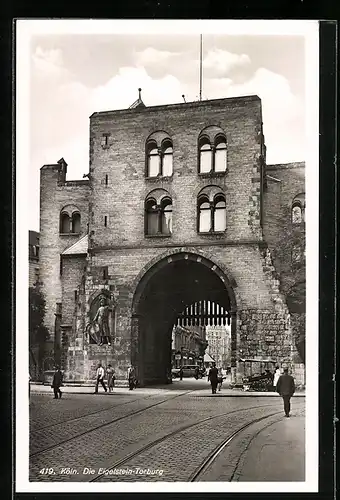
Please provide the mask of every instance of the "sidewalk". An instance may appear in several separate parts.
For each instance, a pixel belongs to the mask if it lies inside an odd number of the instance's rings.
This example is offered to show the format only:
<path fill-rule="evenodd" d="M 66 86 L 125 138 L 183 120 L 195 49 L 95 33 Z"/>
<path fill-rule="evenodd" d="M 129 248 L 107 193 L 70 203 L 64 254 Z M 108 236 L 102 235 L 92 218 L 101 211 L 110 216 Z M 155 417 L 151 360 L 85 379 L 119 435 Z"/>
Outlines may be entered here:
<path fill-rule="evenodd" d="M 210 386 L 205 389 L 193 389 L 192 395 L 196 397 L 277 397 L 281 397 L 275 392 L 244 391 L 240 389 L 233 389 L 223 388 L 221 392 L 218 392 L 212 396 Z M 179 393 L 190 391 L 190 389 L 183 387 L 183 388 L 170 384 L 162 386 L 141 388 L 134 389 L 134 394 L 153 395 L 168 393 Z M 86 386 L 64 385 L 62 388 L 62 392 L 66 394 L 94 394 L 94 386 Z M 49 385 L 35 384 L 31 382 L 30 390 L 32 394 L 52 394 L 53 391 Z M 115 387 L 112 393 L 105 393 L 102 388 L 99 388 L 99 395 L 112 396 L 116 394 L 128 394 L 132 392 L 126 387 Z M 297 392 L 293 397 L 305 397 L 305 392 Z"/>
<path fill-rule="evenodd" d="M 283 482 L 288 481 L 305 481 L 305 418 L 300 411 L 294 412 L 293 406 L 290 418 L 285 418 L 268 426 L 255 436 L 247 450 L 241 458 L 234 475 L 233 481 L 279 481 Z"/>

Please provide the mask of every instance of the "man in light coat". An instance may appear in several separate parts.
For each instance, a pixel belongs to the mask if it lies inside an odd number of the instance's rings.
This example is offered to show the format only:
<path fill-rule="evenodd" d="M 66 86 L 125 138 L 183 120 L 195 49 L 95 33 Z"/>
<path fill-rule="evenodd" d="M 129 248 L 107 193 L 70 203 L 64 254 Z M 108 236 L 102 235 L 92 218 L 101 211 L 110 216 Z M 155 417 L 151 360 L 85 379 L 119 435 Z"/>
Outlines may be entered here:
<path fill-rule="evenodd" d="M 105 371 L 101 364 L 102 363 L 99 363 L 96 374 L 96 380 L 95 393 L 96 395 L 98 393 L 98 389 L 99 383 L 101 384 L 105 391 L 106 393 L 107 391 L 107 389 L 104 381 Z"/>

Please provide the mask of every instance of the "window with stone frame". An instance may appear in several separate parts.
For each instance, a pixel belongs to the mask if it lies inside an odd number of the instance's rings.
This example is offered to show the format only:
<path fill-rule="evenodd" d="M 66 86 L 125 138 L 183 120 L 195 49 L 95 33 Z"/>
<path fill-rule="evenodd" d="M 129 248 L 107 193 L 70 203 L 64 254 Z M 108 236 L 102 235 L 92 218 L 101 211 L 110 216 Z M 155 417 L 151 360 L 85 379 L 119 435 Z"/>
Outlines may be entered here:
<path fill-rule="evenodd" d="M 81 231 L 81 217 L 79 209 L 74 205 L 67 205 L 62 209 L 60 213 L 59 230 L 60 234 L 79 234 Z"/>
<path fill-rule="evenodd" d="M 222 129 L 218 126 L 208 126 L 200 133 L 198 141 L 198 172 L 201 174 L 225 173 L 227 170 L 227 143 L 226 136 Z"/>
<path fill-rule="evenodd" d="M 152 196 L 152 194 L 147 197 L 145 201 L 145 235 L 150 236 L 170 236 L 172 233 L 172 200 L 169 194 L 164 190 L 155 190 L 154 194 L 159 196 Z"/>
<path fill-rule="evenodd" d="M 171 177 L 173 173 L 173 145 L 171 139 L 164 133 L 160 132 L 154 134 L 147 140 L 146 147 L 146 176 L 151 178 L 156 177 Z"/>
<path fill-rule="evenodd" d="M 203 234 L 220 233 L 226 231 L 226 201 L 224 193 L 221 192 L 219 187 L 215 186 L 212 186 L 203 188 L 198 197 L 197 204 L 197 228 L 198 232 Z"/>
<path fill-rule="evenodd" d="M 291 211 L 291 218 L 292 224 L 301 224 L 305 222 L 305 193 L 300 193 L 293 199 Z"/>

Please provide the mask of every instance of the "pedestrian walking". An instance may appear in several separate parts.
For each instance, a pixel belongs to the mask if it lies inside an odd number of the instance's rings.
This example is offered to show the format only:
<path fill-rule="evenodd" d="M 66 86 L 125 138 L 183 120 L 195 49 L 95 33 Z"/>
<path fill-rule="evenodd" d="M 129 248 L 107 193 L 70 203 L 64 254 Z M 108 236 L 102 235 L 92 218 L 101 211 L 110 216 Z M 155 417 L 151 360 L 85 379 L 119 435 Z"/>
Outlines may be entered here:
<path fill-rule="evenodd" d="M 281 375 L 281 372 L 279 367 L 277 364 L 276 369 L 274 374 L 273 383 L 274 391 L 276 391 L 276 389 L 277 383 Z"/>
<path fill-rule="evenodd" d="M 179 377 L 181 381 L 183 378 L 183 368 L 181 365 L 179 372 Z"/>
<path fill-rule="evenodd" d="M 218 381 L 218 370 L 215 363 L 212 363 L 212 366 L 209 371 L 208 378 L 208 382 L 210 381 L 212 392 L 212 394 L 216 394 L 216 392 Z"/>
<path fill-rule="evenodd" d="M 109 392 L 112 392 L 113 390 L 115 378 L 115 371 L 112 367 L 111 364 L 108 364 L 108 366 L 106 370 L 107 377 L 107 381 L 108 387 Z"/>
<path fill-rule="evenodd" d="M 293 395 L 295 391 L 295 387 L 294 378 L 288 374 L 288 368 L 284 368 L 284 373 L 278 379 L 276 387 L 277 391 L 283 399 L 284 408 L 285 416 L 288 417 L 290 416 L 290 400 Z"/>
<path fill-rule="evenodd" d="M 129 390 L 133 390 L 135 387 L 136 383 L 135 370 L 133 366 L 131 365 L 128 370 L 128 380 Z"/>
<path fill-rule="evenodd" d="M 200 367 L 196 366 L 194 372 L 194 376 L 197 381 L 199 377 L 199 368 Z"/>
<path fill-rule="evenodd" d="M 107 391 L 107 389 L 104 381 L 105 371 L 101 363 L 99 363 L 96 374 L 96 379 L 95 394 L 99 393 L 98 392 L 98 389 L 99 383 L 101 384 L 105 391 L 106 393 Z"/>
<path fill-rule="evenodd" d="M 222 368 L 219 368 L 218 371 L 218 391 L 221 391 L 223 381 L 223 377 Z"/>
<path fill-rule="evenodd" d="M 54 394 L 54 398 L 57 399 L 62 397 L 62 393 L 60 389 L 61 385 L 62 387 L 63 377 L 62 373 L 60 370 L 59 366 L 56 366 L 55 368 L 55 372 L 54 374 L 52 383 L 51 388 L 53 388 Z"/>

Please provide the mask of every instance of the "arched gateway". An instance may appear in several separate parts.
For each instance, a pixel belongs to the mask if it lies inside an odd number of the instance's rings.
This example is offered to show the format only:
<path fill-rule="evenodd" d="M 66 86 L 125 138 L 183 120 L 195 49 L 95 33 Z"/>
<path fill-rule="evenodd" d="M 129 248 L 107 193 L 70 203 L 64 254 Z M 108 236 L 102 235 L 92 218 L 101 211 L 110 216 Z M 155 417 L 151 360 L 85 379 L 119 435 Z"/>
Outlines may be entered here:
<path fill-rule="evenodd" d="M 184 310 L 190 306 L 204 301 L 216 305 L 208 312 L 195 310 L 187 321 L 191 325 L 206 325 L 213 324 L 215 319 L 224 324 L 226 317 L 231 324 L 231 361 L 233 372 L 235 372 L 237 358 L 236 327 L 237 305 L 235 292 L 236 284 L 235 280 L 218 265 L 211 260 L 195 252 L 188 252 L 182 251 L 153 261 L 139 275 L 132 303 L 131 348 L 132 363 L 136 366 L 139 381 L 143 385 L 166 382 L 167 374 L 171 367 L 171 342 L 173 325 L 177 322 Z M 219 312 L 226 311 L 223 318 Z"/>

